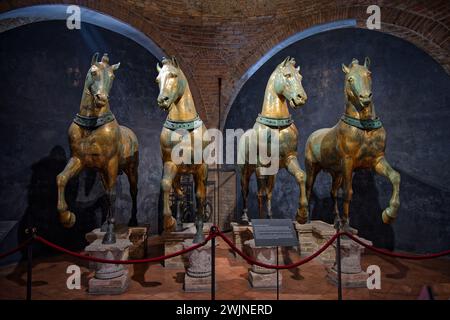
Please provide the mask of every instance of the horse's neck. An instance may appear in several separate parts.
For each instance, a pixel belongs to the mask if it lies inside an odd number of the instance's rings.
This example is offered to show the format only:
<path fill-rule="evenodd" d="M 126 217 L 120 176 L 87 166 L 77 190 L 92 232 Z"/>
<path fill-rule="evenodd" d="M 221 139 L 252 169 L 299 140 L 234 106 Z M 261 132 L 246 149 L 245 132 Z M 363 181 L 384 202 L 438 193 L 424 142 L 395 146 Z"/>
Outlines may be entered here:
<path fill-rule="evenodd" d="M 88 94 L 86 89 L 84 89 L 80 104 L 80 109 L 79 114 L 83 116 L 92 117 L 98 117 L 107 112 L 110 110 L 109 101 L 103 106 L 100 108 L 96 107 L 93 100 L 92 95 Z"/>
<path fill-rule="evenodd" d="M 289 118 L 290 114 L 284 97 L 280 97 L 273 88 L 272 81 L 269 80 L 269 82 L 266 88 L 263 105 L 261 115 L 266 116 L 272 118 Z"/>
<path fill-rule="evenodd" d="M 197 115 L 197 113 L 191 92 L 188 85 L 187 85 L 183 95 L 178 101 L 173 103 L 173 105 L 170 109 L 168 116 L 168 120 L 179 121 L 185 121 L 194 119 Z"/>
<path fill-rule="evenodd" d="M 373 102 L 371 102 L 369 106 L 366 107 L 359 111 L 357 107 L 352 104 L 349 100 L 346 100 L 345 114 L 353 118 L 366 120 L 367 119 L 372 119 L 376 118 L 375 109 Z"/>

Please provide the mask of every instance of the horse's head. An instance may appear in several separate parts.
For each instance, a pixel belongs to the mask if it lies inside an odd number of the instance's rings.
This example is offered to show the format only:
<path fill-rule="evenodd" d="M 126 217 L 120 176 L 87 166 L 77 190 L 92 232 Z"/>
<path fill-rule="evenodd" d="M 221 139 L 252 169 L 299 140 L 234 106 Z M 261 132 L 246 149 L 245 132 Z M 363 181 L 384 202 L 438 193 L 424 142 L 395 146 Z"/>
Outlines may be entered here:
<path fill-rule="evenodd" d="M 98 53 L 95 53 L 92 58 L 91 62 L 91 66 L 87 74 L 85 84 L 85 90 L 87 90 L 87 93 L 91 95 L 96 106 L 101 107 L 105 105 L 108 101 L 109 93 L 113 83 L 114 77 L 114 71 L 118 69 L 121 63 L 118 63 L 113 65 L 109 65 L 109 59 L 107 54 L 105 53 L 102 58 L 100 62 L 97 61 L 98 57 Z"/>
<path fill-rule="evenodd" d="M 170 59 L 163 58 L 162 63 L 162 68 L 158 62 L 157 67 L 158 75 L 155 81 L 158 83 L 160 91 L 157 100 L 158 104 L 161 108 L 165 110 L 169 110 L 172 104 L 180 99 L 183 95 L 187 85 L 187 81 L 177 62 L 177 60 L 173 57 Z"/>
<path fill-rule="evenodd" d="M 305 104 L 307 99 L 307 95 L 302 85 L 302 76 L 300 73 L 300 67 L 295 68 L 295 61 L 293 58 L 287 57 L 282 63 L 278 65 L 274 72 L 274 88 L 276 93 L 281 96 L 284 96 L 287 101 L 289 101 L 289 105 L 295 109 Z"/>
<path fill-rule="evenodd" d="M 349 66 L 342 64 L 342 69 L 345 74 L 345 93 L 349 101 L 354 105 L 361 108 L 365 108 L 371 104 L 372 100 L 372 86 L 371 73 L 368 69 L 370 65 L 370 60 L 367 56 L 365 59 L 364 65 L 359 65 L 359 61 L 354 58 Z"/>

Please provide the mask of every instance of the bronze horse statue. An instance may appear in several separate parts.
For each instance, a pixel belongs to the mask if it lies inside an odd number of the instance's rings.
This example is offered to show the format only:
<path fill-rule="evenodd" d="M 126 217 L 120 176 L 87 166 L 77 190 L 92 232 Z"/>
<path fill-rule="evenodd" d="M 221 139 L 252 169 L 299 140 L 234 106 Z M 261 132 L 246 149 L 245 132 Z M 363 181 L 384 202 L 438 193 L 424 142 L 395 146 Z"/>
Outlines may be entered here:
<path fill-rule="evenodd" d="M 386 134 L 381 122 L 376 116 L 375 109 L 372 98 L 372 86 L 371 73 L 369 69 L 370 61 L 366 56 L 364 65 L 359 65 L 358 60 L 354 59 L 349 66 L 342 64 L 342 69 L 345 74 L 345 93 L 346 97 L 345 112 L 341 119 L 334 127 L 321 129 L 313 132 L 307 140 L 305 154 L 305 164 L 307 176 L 306 188 L 309 201 L 315 179 L 319 171 L 323 170 L 329 172 L 332 177 L 332 183 L 331 196 L 334 202 L 335 226 L 349 232 L 349 207 L 353 192 L 352 187 L 352 179 L 353 171 L 360 169 L 370 169 L 383 176 L 387 177 L 393 186 L 393 190 L 389 205 L 382 213 L 382 219 L 384 223 L 389 224 L 396 218 L 400 203 L 399 196 L 400 174 L 391 167 L 385 158 Z M 341 221 L 337 200 L 338 189 L 343 187 L 343 216 Z"/>
<path fill-rule="evenodd" d="M 203 151 L 209 141 L 205 126 L 197 113 L 187 79 L 178 64 L 174 57 L 170 59 L 163 58 L 161 66 L 157 64 L 158 75 L 156 81 L 159 86 L 158 104 L 161 109 L 169 112 L 160 135 L 160 145 L 163 164 L 163 176 L 161 182 L 161 187 L 163 194 L 163 214 L 164 232 L 175 231 L 176 221 L 172 215 L 170 204 L 170 193 L 173 187 L 178 196 L 183 193 L 180 184 L 180 174 L 193 174 L 197 206 L 195 224 L 197 231 L 193 241 L 197 243 L 204 240 L 203 229 L 204 208 L 206 201 L 206 190 L 208 167 L 203 158 Z M 189 155 L 182 162 L 173 158 L 173 150 L 184 143 L 183 155 Z M 201 159 L 195 159 L 195 153 L 201 153 Z M 196 146 L 195 141 L 200 143 Z M 187 144 L 181 141 L 188 141 Z"/>
<path fill-rule="evenodd" d="M 138 141 L 135 135 L 129 128 L 119 125 L 110 109 L 108 96 L 114 80 L 114 72 L 119 68 L 120 63 L 109 65 L 109 57 L 105 53 L 100 62 L 97 61 L 99 53 L 95 53 L 92 58 L 90 68 L 87 74 L 80 105 L 80 110 L 70 126 L 68 132 L 71 157 L 63 171 L 57 176 L 58 196 L 57 208 L 59 213 L 60 222 L 66 227 L 71 228 L 75 222 L 75 215 L 69 210 L 65 198 L 65 189 L 67 182 L 85 168 L 92 168 L 99 171 L 103 185 L 106 191 L 108 202 L 108 212 L 106 221 L 102 226 L 102 231 L 106 232 L 102 243 L 115 243 L 114 224 L 114 208 L 115 200 L 114 189 L 116 184 L 117 176 L 123 172 L 128 176 L 132 201 L 132 208 L 130 225 L 137 225 L 137 209 L 136 205 L 138 174 Z"/>
<path fill-rule="evenodd" d="M 262 110 L 252 128 L 257 136 L 261 132 L 273 129 L 278 136 L 279 146 L 279 168 L 285 168 L 294 177 L 300 189 L 299 206 L 296 215 L 297 222 L 303 223 L 307 222 L 308 206 L 305 190 L 305 173 L 301 169 L 297 157 L 298 131 L 289 112 L 288 105 L 295 109 L 305 104 L 307 96 L 302 84 L 302 78 L 299 67 L 295 68 L 295 62 L 293 58 L 288 57 L 275 68 L 267 83 Z M 264 166 L 260 163 L 260 154 L 253 165 L 249 160 L 249 140 L 242 136 L 239 141 L 238 152 L 245 155 L 245 164 L 239 163 L 241 175 L 241 189 L 243 201 L 243 212 L 241 217 L 242 223 L 248 223 L 248 213 L 247 201 L 251 174 L 256 173 L 258 190 L 258 197 L 259 217 L 264 219 L 263 199 L 266 195 L 267 218 L 272 218 L 271 201 L 276 175 L 264 175 L 261 170 Z M 260 149 L 260 140 L 258 140 L 258 149 Z M 266 142 L 270 144 L 268 136 Z"/>

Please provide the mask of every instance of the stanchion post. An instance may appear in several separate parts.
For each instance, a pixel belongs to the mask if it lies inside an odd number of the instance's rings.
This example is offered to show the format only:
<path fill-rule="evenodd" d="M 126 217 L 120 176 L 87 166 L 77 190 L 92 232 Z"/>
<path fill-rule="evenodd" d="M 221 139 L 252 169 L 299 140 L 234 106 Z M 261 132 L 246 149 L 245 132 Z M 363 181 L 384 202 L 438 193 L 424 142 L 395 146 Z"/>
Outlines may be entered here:
<path fill-rule="evenodd" d="M 338 233 L 337 240 L 336 260 L 337 266 L 337 271 L 338 279 L 337 277 L 338 295 L 338 300 L 342 300 L 342 291 L 341 272 L 341 243 L 340 239 L 341 235 L 339 234 Z"/>
<path fill-rule="evenodd" d="M 26 300 L 29 301 L 32 299 L 32 264 L 33 248 L 33 244 L 36 231 L 36 229 L 34 228 L 28 228 L 27 230 L 26 228 L 26 233 L 30 235 L 31 239 L 31 240 L 27 247 L 27 285 Z"/>
<path fill-rule="evenodd" d="M 278 267 L 276 271 L 277 273 L 276 277 L 277 293 L 277 300 L 279 300 L 279 271 Z M 277 246 L 276 255 L 277 255 L 276 260 L 277 268 L 279 264 L 279 246 Z"/>
<path fill-rule="evenodd" d="M 212 226 L 210 232 L 214 235 L 211 240 L 211 300 L 215 300 L 215 273 L 216 275 L 215 268 L 215 248 L 216 246 L 215 235 L 217 231 L 217 228 L 214 226 Z"/>

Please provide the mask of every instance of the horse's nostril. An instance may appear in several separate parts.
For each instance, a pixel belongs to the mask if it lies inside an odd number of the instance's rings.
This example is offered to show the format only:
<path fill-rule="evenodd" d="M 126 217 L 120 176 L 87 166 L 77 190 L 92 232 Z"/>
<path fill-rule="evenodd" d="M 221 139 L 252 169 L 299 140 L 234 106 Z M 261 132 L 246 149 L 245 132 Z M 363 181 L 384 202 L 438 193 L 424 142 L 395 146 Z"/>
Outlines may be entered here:
<path fill-rule="evenodd" d="M 370 93 L 369 96 L 370 99 L 372 97 L 372 93 Z"/>
<path fill-rule="evenodd" d="M 162 99 L 165 101 L 169 100 L 169 96 L 168 98 L 167 96 Z"/>

